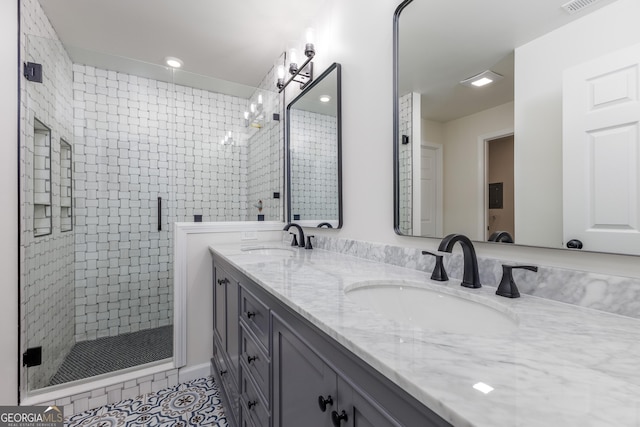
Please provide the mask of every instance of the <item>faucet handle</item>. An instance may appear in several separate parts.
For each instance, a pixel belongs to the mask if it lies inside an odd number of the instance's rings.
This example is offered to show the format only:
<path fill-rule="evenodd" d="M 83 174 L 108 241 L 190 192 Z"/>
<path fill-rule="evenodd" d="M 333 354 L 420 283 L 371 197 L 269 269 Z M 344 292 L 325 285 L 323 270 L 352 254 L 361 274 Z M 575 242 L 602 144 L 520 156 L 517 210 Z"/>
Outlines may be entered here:
<path fill-rule="evenodd" d="M 511 298 L 516 298 L 521 297 L 517 287 L 512 275 L 512 269 L 526 269 L 535 272 L 539 271 L 537 266 L 523 265 L 518 266 L 514 265 L 506 265 L 502 264 L 503 273 L 502 278 L 497 290 L 496 293 L 498 295 Z"/>
<path fill-rule="evenodd" d="M 428 251 L 422 251 L 422 255 L 430 255 L 435 257 L 435 264 L 434 269 L 431 276 L 431 280 L 440 281 L 448 281 L 449 279 L 443 264 L 443 255 L 439 255 Z"/>
<path fill-rule="evenodd" d="M 311 242 L 311 238 L 315 238 L 315 236 L 313 235 L 307 235 L 306 244 L 305 249 L 313 249 L 312 243 Z"/>
<path fill-rule="evenodd" d="M 289 234 L 293 236 L 293 238 L 291 242 L 291 246 L 298 246 L 298 243 L 296 234 L 290 232 Z"/>

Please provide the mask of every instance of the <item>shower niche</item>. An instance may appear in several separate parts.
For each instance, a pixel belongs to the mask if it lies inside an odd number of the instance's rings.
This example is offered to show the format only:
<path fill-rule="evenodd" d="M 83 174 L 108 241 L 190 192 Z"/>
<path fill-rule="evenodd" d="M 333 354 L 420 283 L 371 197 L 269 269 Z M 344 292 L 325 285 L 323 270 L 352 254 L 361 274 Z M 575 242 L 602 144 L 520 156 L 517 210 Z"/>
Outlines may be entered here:
<path fill-rule="evenodd" d="M 71 145 L 61 138 L 60 143 L 60 227 L 61 233 L 73 230 L 72 209 L 72 189 L 73 185 L 72 168 L 72 150 Z"/>
<path fill-rule="evenodd" d="M 34 120 L 33 168 L 33 228 L 34 236 L 37 237 L 48 235 L 52 233 L 51 178 L 51 130 L 38 120 Z"/>

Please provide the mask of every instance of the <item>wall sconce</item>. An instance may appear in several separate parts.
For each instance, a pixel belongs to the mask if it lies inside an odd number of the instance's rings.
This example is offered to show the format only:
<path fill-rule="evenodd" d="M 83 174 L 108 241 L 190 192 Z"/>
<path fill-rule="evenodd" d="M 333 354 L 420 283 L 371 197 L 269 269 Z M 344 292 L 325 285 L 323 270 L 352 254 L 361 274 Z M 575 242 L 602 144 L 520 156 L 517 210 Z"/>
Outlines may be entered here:
<path fill-rule="evenodd" d="M 249 106 L 249 110 L 244 112 L 245 127 L 250 127 L 261 128 L 262 126 L 264 107 L 262 94 L 258 94 L 257 103 L 252 102 Z"/>
<path fill-rule="evenodd" d="M 304 89 L 313 79 L 313 64 L 312 60 L 315 56 L 314 37 L 314 29 L 308 28 L 306 34 L 306 43 L 304 49 L 304 54 L 306 58 L 305 62 L 300 65 L 298 63 L 297 50 L 294 48 L 289 49 L 287 53 L 289 64 L 288 71 L 291 76 L 285 81 L 285 67 L 282 65 L 278 66 L 277 73 L 277 80 L 276 85 L 281 93 L 287 85 L 293 81 L 300 83 L 300 89 Z"/>

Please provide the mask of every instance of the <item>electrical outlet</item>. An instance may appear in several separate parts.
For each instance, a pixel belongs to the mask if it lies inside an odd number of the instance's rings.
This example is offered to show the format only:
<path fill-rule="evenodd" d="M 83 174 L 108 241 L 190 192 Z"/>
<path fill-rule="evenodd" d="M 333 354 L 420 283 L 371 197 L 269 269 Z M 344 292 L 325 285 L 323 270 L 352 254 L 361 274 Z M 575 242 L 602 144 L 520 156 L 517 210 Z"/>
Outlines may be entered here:
<path fill-rule="evenodd" d="M 257 240 L 257 231 L 244 231 L 242 232 L 241 233 L 241 239 L 242 241 L 251 240 Z"/>

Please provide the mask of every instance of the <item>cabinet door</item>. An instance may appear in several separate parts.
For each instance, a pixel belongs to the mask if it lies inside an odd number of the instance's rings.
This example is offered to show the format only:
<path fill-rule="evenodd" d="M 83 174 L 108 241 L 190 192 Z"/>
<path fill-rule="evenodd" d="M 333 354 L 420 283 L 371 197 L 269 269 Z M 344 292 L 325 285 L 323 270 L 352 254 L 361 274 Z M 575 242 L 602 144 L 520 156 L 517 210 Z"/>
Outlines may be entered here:
<path fill-rule="evenodd" d="M 221 347 L 221 350 L 229 360 L 229 368 L 233 371 L 233 375 L 237 378 L 239 356 L 240 352 L 238 309 L 238 299 L 239 285 L 236 279 L 221 268 L 215 266 L 214 285 L 214 335 L 217 336 Z"/>
<path fill-rule="evenodd" d="M 283 322 L 274 315 L 273 322 L 273 394 L 274 404 L 273 409 L 274 427 L 320 427 L 331 426 L 331 411 L 336 408 L 337 400 L 337 391 L 336 374 Z M 320 397 L 327 402 L 323 412 L 320 406 L 319 401 Z"/>
<path fill-rule="evenodd" d="M 367 396 L 357 390 L 349 384 L 343 378 L 338 377 L 338 385 L 339 395 L 337 408 L 332 415 L 338 422 L 332 425 L 344 427 L 403 427 L 381 407 Z M 424 420 L 417 420 L 416 426 L 424 426 Z"/>
<path fill-rule="evenodd" d="M 226 350 L 226 288 L 225 283 L 226 275 L 224 271 L 214 266 L 213 300 L 214 306 L 213 320 L 214 330 L 214 334 L 222 345 L 222 350 Z"/>

